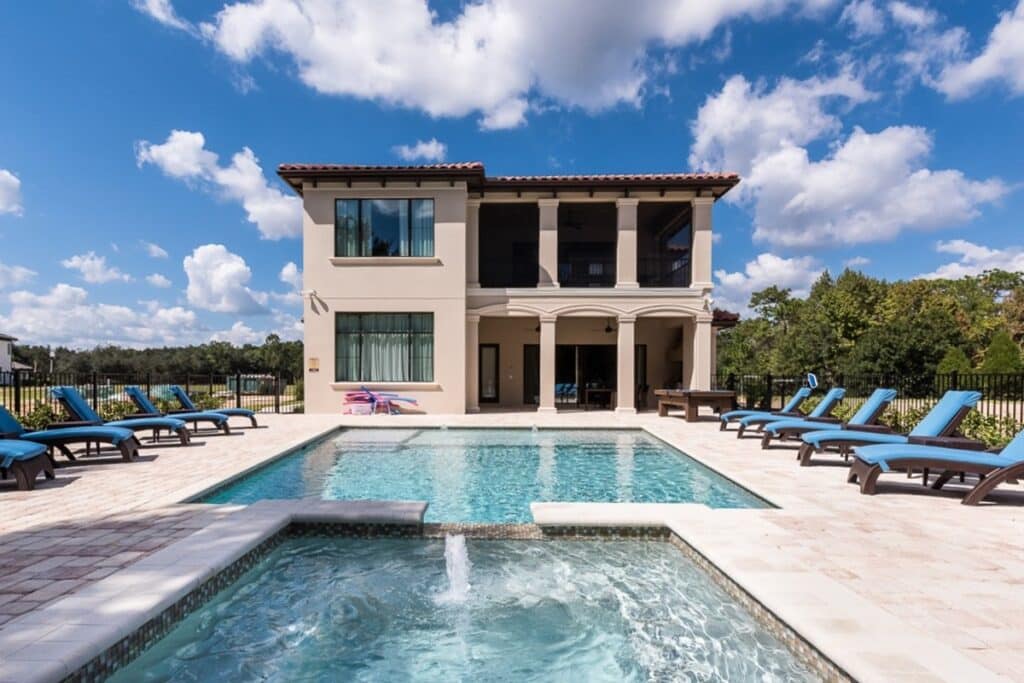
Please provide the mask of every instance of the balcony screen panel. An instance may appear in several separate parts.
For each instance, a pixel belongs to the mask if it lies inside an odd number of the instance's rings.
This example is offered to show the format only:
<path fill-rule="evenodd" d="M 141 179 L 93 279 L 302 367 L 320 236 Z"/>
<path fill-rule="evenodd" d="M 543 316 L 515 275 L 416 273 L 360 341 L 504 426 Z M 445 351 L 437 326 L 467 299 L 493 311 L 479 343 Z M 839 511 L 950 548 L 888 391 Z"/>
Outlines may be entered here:
<path fill-rule="evenodd" d="M 641 287 L 689 287 L 691 282 L 692 230 L 692 212 L 689 202 L 641 202 L 638 207 L 638 280 Z"/>

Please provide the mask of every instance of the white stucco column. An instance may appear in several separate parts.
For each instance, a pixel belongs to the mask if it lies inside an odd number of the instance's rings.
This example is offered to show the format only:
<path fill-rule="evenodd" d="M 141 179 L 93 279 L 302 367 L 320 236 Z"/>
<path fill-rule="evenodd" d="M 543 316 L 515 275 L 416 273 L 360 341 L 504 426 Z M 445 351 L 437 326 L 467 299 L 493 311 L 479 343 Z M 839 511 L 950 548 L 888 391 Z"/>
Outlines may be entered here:
<path fill-rule="evenodd" d="M 692 212 L 693 243 L 692 248 L 691 287 L 701 289 L 710 289 L 712 285 L 712 215 L 713 197 L 696 197 L 691 200 Z"/>
<path fill-rule="evenodd" d="M 552 413 L 556 411 L 555 404 L 555 358 L 556 336 L 556 324 L 557 318 L 553 316 L 540 316 L 540 327 L 540 390 L 538 413 Z"/>
<path fill-rule="evenodd" d="M 480 288 L 479 271 L 479 212 L 481 203 L 479 199 L 468 199 L 466 203 L 466 279 L 468 288 Z"/>
<path fill-rule="evenodd" d="M 538 282 L 538 287 L 558 287 L 558 206 L 559 200 L 555 198 L 542 198 L 538 200 L 539 214 L 539 233 L 538 238 L 539 248 L 538 261 L 539 265 Z"/>
<path fill-rule="evenodd" d="M 616 412 L 625 413 L 635 413 L 635 326 L 636 318 L 632 316 L 618 316 L 617 368 Z"/>
<path fill-rule="evenodd" d="M 637 273 L 638 265 L 637 230 L 637 216 L 639 199 L 634 198 L 620 198 L 616 200 L 617 216 L 616 288 L 639 288 Z"/>
<path fill-rule="evenodd" d="M 466 412 L 471 413 L 479 412 L 479 328 L 480 316 L 476 314 L 466 314 L 466 362 L 467 366 L 466 373 Z"/>
<path fill-rule="evenodd" d="M 710 336 L 710 362 L 711 376 L 714 377 L 717 372 L 717 340 L 718 330 L 712 324 Z"/>
<path fill-rule="evenodd" d="M 681 349 L 682 372 L 681 381 L 684 389 L 695 388 L 693 385 L 694 353 L 694 337 L 696 329 L 695 319 L 691 318 L 684 318 L 682 322 Z"/>
<path fill-rule="evenodd" d="M 712 348 L 712 337 L 713 331 L 711 323 L 711 315 L 701 315 L 696 320 L 693 344 L 693 372 L 691 376 L 691 388 L 701 390 L 710 389 L 712 368 L 711 362 Z"/>

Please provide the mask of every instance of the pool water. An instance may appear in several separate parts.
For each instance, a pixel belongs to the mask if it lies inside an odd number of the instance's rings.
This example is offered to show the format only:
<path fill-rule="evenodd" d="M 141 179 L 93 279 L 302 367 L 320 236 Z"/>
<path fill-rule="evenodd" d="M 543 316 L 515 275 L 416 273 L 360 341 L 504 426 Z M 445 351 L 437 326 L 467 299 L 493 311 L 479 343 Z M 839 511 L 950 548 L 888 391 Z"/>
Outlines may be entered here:
<path fill-rule="evenodd" d="M 470 540 L 461 547 L 441 540 L 304 537 L 286 540 L 263 561 L 193 614 L 114 677 L 115 681 L 649 681 L 685 680 L 742 682 L 807 681 L 814 679 L 789 651 L 672 545 L 656 541 L 516 541 Z M 461 563 L 468 581 L 452 596 L 459 575 L 451 566 L 461 561 L 453 550 L 462 550 Z"/>
<path fill-rule="evenodd" d="M 274 462 L 202 499 L 207 503 L 251 503 L 261 499 L 306 498 L 334 500 L 404 500 L 427 501 L 426 522 L 523 523 L 533 522 L 529 507 L 532 501 L 701 503 L 714 508 L 768 507 L 763 500 L 666 444 L 638 430 L 352 429 L 333 435 L 294 454 Z"/>

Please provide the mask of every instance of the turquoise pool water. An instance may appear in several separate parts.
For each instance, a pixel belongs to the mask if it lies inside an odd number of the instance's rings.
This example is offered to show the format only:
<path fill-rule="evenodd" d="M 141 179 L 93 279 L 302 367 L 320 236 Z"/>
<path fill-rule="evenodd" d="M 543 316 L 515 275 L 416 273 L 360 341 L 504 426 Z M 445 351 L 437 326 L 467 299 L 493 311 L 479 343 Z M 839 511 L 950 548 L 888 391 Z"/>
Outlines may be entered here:
<path fill-rule="evenodd" d="M 657 541 L 467 541 L 461 554 L 446 551 L 445 540 L 308 538 L 290 539 L 115 676 L 114 681 L 656 681 L 682 680 L 741 683 L 814 680 L 790 652 L 673 546 Z"/>
<path fill-rule="evenodd" d="M 261 499 L 398 500 L 429 501 L 426 522 L 532 523 L 529 505 L 531 501 L 590 502 L 695 502 L 718 508 L 768 507 L 764 501 L 675 449 L 638 430 L 616 430 L 354 429 L 339 433 L 262 468 L 202 499 L 207 503 L 251 503 Z"/>

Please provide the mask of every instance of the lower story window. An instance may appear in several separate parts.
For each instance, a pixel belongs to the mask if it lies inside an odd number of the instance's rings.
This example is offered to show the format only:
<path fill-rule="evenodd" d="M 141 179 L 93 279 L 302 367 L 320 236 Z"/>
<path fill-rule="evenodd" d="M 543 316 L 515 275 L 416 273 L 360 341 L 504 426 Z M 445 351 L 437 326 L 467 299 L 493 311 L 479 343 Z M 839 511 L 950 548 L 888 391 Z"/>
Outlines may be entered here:
<path fill-rule="evenodd" d="M 433 313 L 336 313 L 336 381 L 397 382 L 433 382 L 434 328 Z"/>

